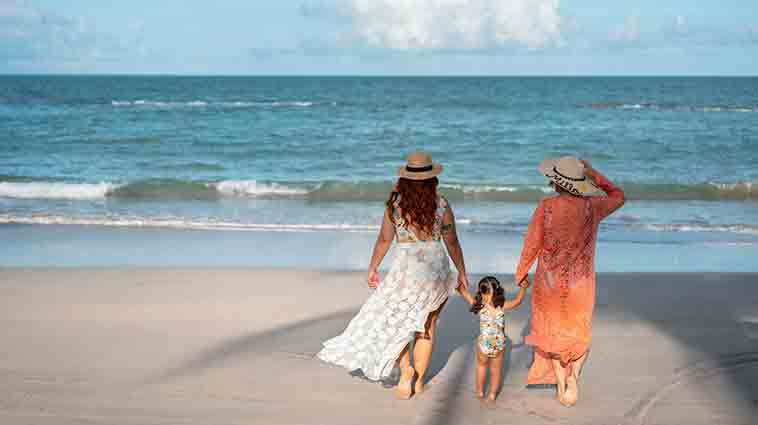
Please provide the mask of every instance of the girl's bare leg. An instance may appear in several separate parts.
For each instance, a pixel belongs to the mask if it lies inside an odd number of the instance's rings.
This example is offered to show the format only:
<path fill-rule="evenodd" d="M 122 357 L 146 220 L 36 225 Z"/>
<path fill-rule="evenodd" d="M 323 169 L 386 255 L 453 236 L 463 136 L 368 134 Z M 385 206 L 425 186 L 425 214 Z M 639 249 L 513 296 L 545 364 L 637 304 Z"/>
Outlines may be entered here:
<path fill-rule="evenodd" d="M 477 359 L 475 380 L 476 394 L 478 398 L 483 399 L 484 397 L 484 390 L 486 379 L 487 370 L 489 365 L 489 358 L 481 352 L 479 348 L 476 348 L 477 354 Z"/>
<path fill-rule="evenodd" d="M 500 351 L 496 357 L 490 359 L 490 365 L 489 369 L 490 373 L 490 382 L 488 399 L 494 402 L 500 389 L 502 378 L 502 368 L 504 356 L 503 351 Z"/>
<path fill-rule="evenodd" d="M 415 372 L 410 363 L 410 357 L 409 348 L 410 344 L 408 344 L 401 353 L 399 359 L 399 367 L 401 374 L 400 379 L 395 390 L 397 397 L 401 399 L 408 399 L 411 397 L 412 393 L 411 383 Z"/>
<path fill-rule="evenodd" d="M 567 405 L 564 399 L 566 390 L 566 368 L 561 364 L 560 360 L 556 358 L 552 358 L 551 361 L 556 378 L 557 384 L 557 398 L 560 403 L 566 406 Z"/>
<path fill-rule="evenodd" d="M 425 387 L 424 377 L 430 362 L 432 356 L 434 345 L 434 338 L 436 331 L 436 325 L 440 314 L 446 302 L 446 301 L 436 310 L 429 314 L 425 327 L 425 332 L 416 336 L 413 355 L 414 364 L 414 368 L 418 376 L 414 388 L 415 393 L 420 393 L 424 391 Z"/>

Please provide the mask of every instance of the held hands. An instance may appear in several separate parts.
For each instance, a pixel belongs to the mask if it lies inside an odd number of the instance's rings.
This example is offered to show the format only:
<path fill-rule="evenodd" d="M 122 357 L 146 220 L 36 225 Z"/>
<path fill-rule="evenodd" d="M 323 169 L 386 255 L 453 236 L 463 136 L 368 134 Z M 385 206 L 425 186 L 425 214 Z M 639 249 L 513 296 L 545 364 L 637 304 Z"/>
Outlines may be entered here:
<path fill-rule="evenodd" d="M 527 274 L 521 282 L 517 282 L 517 285 L 521 288 L 527 289 L 530 285 L 531 284 Z"/>
<path fill-rule="evenodd" d="M 372 289 L 376 289 L 378 286 L 380 282 L 379 276 L 377 271 L 372 269 L 373 270 L 369 270 L 367 280 L 368 287 Z"/>
<path fill-rule="evenodd" d="M 467 277 L 465 273 L 459 273 L 457 278 L 458 286 L 455 288 L 460 292 L 468 292 L 469 284 L 468 278 Z"/>

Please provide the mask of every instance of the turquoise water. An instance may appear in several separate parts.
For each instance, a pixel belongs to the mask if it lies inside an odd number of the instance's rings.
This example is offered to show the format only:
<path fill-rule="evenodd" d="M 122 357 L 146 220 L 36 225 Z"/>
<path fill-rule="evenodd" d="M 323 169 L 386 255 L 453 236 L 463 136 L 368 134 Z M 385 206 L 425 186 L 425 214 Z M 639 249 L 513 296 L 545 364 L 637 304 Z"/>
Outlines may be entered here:
<path fill-rule="evenodd" d="M 219 230 L 246 231 L 244 238 L 255 241 L 274 231 L 280 240 L 310 239 L 318 265 L 318 246 L 332 240 L 370 239 L 382 216 L 381 204 L 406 153 L 421 147 L 447 167 L 441 178 L 442 190 L 454 204 L 464 240 L 487 259 L 479 266 L 507 268 L 478 245 L 501 241 L 515 251 L 536 201 L 550 193 L 535 167 L 543 157 L 570 154 L 585 157 L 627 191 L 630 203 L 604 224 L 602 238 L 620 258 L 654 250 L 675 249 L 713 254 L 715 246 L 732 253 L 712 262 L 663 255 L 647 264 L 607 263 L 626 269 L 685 269 L 696 265 L 709 270 L 758 270 L 758 264 L 743 265 L 745 258 L 758 260 L 758 167 L 758 78 L 552 78 L 184 77 L 0 76 L 0 233 L 28 249 L 20 254 L 6 245 L 4 265 L 44 263 L 34 248 L 56 226 L 70 226 L 63 233 L 122 234 L 131 230 L 142 238 L 177 235 L 164 229 L 206 231 L 199 238 L 219 237 Z M 58 251 L 45 250 L 46 261 L 56 264 L 80 264 Z M 309 263 L 283 256 L 266 259 L 270 264 L 286 266 Z M 331 268 L 354 267 L 357 260 L 325 261 Z M 194 253 L 190 262 L 213 264 L 206 254 Z M 183 256 L 174 256 L 166 264 L 183 263 Z M 132 256 L 121 263 L 147 263 Z"/>

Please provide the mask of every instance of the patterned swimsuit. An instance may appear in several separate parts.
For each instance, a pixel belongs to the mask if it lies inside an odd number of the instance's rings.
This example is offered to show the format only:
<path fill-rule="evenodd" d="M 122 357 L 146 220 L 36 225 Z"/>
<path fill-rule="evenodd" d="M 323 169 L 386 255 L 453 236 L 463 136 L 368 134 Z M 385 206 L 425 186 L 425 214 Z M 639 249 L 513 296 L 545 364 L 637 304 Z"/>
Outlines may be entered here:
<path fill-rule="evenodd" d="M 491 311 L 484 307 L 479 313 L 480 319 L 480 334 L 478 341 L 479 351 L 488 357 L 495 357 L 504 349 L 505 343 L 505 336 L 504 332 L 505 320 L 505 312 L 500 310 Z"/>

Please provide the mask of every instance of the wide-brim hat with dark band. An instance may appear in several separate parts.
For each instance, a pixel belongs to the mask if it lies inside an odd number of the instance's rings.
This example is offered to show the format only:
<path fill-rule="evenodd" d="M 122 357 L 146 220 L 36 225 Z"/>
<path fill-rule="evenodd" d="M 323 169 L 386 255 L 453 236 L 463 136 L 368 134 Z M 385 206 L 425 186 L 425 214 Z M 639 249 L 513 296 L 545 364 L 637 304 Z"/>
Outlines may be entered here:
<path fill-rule="evenodd" d="M 600 190 L 586 174 L 585 166 L 580 160 L 572 156 L 566 156 L 559 158 L 550 158 L 543 160 L 539 167 L 540 172 L 548 178 L 555 184 L 572 194 L 580 196 L 589 196 L 599 194 Z"/>
<path fill-rule="evenodd" d="M 438 175 L 442 172 L 443 168 L 442 164 L 434 163 L 430 154 L 421 151 L 417 151 L 408 155 L 406 165 L 399 167 L 396 174 L 400 177 L 413 180 L 424 180 L 432 178 Z"/>

